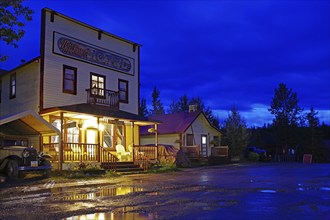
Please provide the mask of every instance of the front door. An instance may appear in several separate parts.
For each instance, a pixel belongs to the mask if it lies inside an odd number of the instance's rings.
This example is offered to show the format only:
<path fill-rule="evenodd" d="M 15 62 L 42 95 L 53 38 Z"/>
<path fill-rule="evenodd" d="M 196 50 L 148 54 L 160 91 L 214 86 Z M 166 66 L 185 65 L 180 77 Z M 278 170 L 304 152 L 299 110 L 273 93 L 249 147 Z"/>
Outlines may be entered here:
<path fill-rule="evenodd" d="M 207 155 L 207 135 L 202 135 L 201 138 L 201 153 L 203 157 L 206 157 Z"/>

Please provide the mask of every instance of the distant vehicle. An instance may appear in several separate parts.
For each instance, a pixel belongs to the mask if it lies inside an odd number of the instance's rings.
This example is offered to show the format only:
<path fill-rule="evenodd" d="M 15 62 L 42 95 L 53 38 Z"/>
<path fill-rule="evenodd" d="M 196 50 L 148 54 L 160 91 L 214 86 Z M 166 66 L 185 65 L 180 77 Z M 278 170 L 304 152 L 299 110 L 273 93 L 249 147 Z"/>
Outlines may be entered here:
<path fill-rule="evenodd" d="M 0 170 L 5 172 L 6 175 L 10 178 L 18 178 L 20 173 L 27 171 L 41 171 L 45 177 L 49 177 L 51 173 L 51 164 L 49 160 L 51 156 L 41 153 L 37 153 L 37 150 L 32 147 L 20 146 L 2 146 L 0 149 Z"/>
<path fill-rule="evenodd" d="M 245 153 L 245 157 L 247 158 L 250 152 L 253 152 L 259 155 L 261 161 L 262 159 L 267 157 L 267 151 L 264 149 L 259 148 L 255 146 L 249 146 L 248 148 L 247 146 Z"/>

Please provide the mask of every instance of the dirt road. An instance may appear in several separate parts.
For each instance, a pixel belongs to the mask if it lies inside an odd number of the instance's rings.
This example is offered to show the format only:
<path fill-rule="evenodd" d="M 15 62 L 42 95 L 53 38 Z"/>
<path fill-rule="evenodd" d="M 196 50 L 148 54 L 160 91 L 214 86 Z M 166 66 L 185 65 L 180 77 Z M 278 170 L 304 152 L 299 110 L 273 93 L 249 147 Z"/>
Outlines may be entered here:
<path fill-rule="evenodd" d="M 158 174 L 140 174 L 92 180 L 74 180 L 66 182 L 46 179 L 42 180 L 29 180 L 7 184 L 0 183 L 0 219 L 154 219 L 326 219 L 330 219 L 330 164 L 288 164 L 267 163 L 261 164 L 226 165 L 186 169 L 179 172 Z"/>

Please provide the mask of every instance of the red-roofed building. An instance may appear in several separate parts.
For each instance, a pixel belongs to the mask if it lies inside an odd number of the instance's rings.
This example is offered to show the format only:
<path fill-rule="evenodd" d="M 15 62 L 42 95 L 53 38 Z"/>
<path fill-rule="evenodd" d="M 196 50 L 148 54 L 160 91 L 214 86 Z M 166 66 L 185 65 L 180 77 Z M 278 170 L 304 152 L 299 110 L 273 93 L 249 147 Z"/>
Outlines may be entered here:
<path fill-rule="evenodd" d="M 191 112 L 180 112 L 171 114 L 157 115 L 149 117 L 149 120 L 160 121 L 161 123 L 157 125 L 158 135 L 155 135 L 153 127 L 149 126 L 144 126 L 140 127 L 140 145 L 157 144 L 161 144 L 172 145 L 178 149 L 182 147 L 193 146 L 199 146 L 201 156 L 206 157 L 211 156 L 211 147 L 220 145 L 221 134 L 220 130 L 213 126 L 206 117 L 202 111 L 195 111 Z"/>

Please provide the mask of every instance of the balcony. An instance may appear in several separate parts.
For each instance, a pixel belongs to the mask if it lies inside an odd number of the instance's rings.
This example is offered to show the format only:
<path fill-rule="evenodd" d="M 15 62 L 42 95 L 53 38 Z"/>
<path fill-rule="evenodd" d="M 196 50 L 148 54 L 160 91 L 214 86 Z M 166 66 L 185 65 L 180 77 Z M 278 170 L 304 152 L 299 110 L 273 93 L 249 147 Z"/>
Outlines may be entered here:
<path fill-rule="evenodd" d="M 89 88 L 91 89 L 86 89 L 87 95 L 87 103 L 92 104 L 96 104 L 101 105 L 108 106 L 114 109 L 119 109 L 119 92 L 112 91 L 110 90 L 95 88 Z"/>

